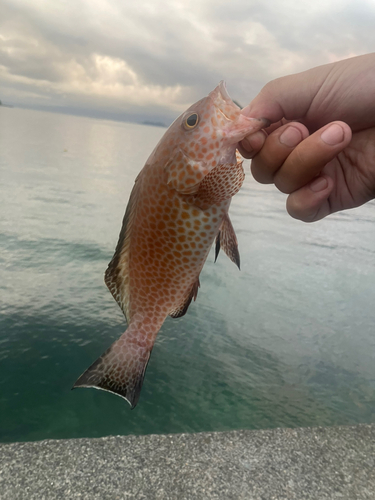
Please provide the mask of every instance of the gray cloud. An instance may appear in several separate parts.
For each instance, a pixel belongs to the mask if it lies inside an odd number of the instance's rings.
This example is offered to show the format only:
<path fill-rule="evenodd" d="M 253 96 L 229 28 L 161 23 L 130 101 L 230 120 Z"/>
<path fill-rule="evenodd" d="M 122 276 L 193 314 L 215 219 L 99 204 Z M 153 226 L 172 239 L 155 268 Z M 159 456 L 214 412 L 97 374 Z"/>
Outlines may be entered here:
<path fill-rule="evenodd" d="M 346 57 L 371 51 L 375 16 L 374 3 L 330 0 L 267 2 L 256 0 L 233 0 L 229 2 L 209 0 L 175 1 L 152 0 L 140 2 L 105 0 L 78 0 L 71 2 L 40 0 L 3 0 L 0 7 L 0 98 L 20 105 L 61 107 L 78 112 L 117 117 L 161 116 L 169 120 L 190 103 L 206 94 L 222 79 L 227 80 L 230 94 L 245 105 L 267 81 L 278 76 Z"/>

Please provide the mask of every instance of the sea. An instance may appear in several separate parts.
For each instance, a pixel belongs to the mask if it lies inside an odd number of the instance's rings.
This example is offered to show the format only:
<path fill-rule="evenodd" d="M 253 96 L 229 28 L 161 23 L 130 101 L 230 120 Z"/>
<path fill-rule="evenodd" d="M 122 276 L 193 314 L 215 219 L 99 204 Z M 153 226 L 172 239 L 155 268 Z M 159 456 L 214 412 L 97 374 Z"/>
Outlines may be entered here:
<path fill-rule="evenodd" d="M 311 225 L 292 219 L 285 210 L 285 197 L 272 186 L 257 184 L 250 175 L 249 163 L 245 163 L 246 178 L 242 189 L 233 199 L 229 213 L 238 238 L 241 257 L 241 272 L 222 252 L 215 264 L 212 250 L 201 274 L 199 295 L 182 319 L 167 318 L 159 334 L 151 357 L 138 406 L 132 411 L 124 399 L 95 389 L 71 389 L 77 377 L 127 328 L 123 315 L 104 284 L 103 275 L 115 249 L 127 201 L 136 176 L 166 129 L 157 127 L 21 109 L 0 107 L 0 442 L 5 442 L 136 434 L 149 434 L 336 425 L 375 422 L 375 207 L 373 201 L 360 208 L 339 213 Z"/>

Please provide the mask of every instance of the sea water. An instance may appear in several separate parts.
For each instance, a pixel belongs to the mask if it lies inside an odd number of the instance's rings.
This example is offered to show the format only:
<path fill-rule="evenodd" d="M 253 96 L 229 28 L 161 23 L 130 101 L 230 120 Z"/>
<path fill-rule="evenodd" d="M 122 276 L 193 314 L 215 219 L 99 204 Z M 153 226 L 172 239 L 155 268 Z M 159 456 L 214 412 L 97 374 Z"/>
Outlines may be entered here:
<path fill-rule="evenodd" d="M 126 328 L 124 317 L 103 282 L 103 274 L 113 254 L 133 181 L 165 130 L 155 127 L 19 109 L 0 108 L 0 442 L 57 438 L 92 437 L 108 435 L 212 431 L 375 422 L 375 207 L 373 202 L 354 210 L 343 212 L 311 225 L 291 219 L 285 211 L 285 197 L 272 186 L 257 185 L 250 175 L 248 162 L 244 186 L 231 202 L 230 215 L 239 240 L 241 271 L 221 252 L 215 265 L 212 251 L 201 274 L 198 297 L 182 319 L 167 318 L 159 334 L 149 363 L 139 403 L 133 412 L 123 398 L 91 389 L 70 390 L 77 378 Z"/>

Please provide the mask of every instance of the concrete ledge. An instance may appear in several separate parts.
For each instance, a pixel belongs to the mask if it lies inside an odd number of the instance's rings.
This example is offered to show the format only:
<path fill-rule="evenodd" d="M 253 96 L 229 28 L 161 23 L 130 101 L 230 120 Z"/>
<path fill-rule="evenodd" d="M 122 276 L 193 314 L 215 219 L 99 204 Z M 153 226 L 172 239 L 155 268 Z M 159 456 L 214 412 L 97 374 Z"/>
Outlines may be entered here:
<path fill-rule="evenodd" d="M 94 439 L 58 440 L 0 445 L 0 496 L 1 500 L 64 499 L 155 499 L 186 500 L 195 499 L 298 500 L 311 499 L 322 500 L 343 499 L 348 500 L 375 499 L 375 424 L 349 427 L 314 428 L 169 435 L 123 436 Z"/>

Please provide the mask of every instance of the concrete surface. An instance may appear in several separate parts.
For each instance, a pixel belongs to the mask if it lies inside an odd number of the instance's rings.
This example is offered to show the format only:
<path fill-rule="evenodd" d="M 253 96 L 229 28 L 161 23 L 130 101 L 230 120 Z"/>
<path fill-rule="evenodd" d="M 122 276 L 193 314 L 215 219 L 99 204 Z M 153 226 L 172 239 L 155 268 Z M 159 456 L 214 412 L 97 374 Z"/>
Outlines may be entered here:
<path fill-rule="evenodd" d="M 55 440 L 0 445 L 0 496 L 1 500 L 36 499 L 112 499 L 161 499 L 186 500 L 190 499 L 303 500 L 307 499 L 328 500 L 338 499 L 345 500 L 375 499 L 375 425 L 361 425 L 352 427 L 281 429 L 261 431 L 239 431 L 220 433 L 110 437 L 97 439 Z"/>

